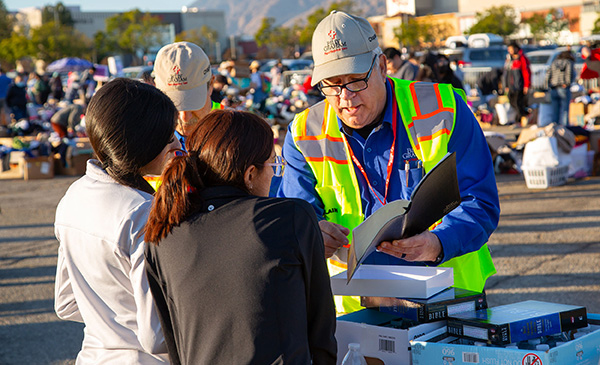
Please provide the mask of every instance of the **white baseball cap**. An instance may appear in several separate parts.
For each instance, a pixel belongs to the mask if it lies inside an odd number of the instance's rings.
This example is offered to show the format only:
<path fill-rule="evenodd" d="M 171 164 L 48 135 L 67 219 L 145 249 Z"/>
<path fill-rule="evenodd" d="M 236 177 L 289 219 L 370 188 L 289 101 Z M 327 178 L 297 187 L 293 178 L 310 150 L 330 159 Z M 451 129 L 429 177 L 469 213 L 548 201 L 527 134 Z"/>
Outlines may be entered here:
<path fill-rule="evenodd" d="M 212 75 L 210 67 L 210 62 L 204 51 L 198 45 L 188 42 L 177 42 L 165 46 L 160 49 L 157 54 L 154 66 L 155 81 L 156 87 L 168 95 L 175 105 L 178 111 L 189 111 L 198 110 L 204 107 L 207 99 L 208 88 Z"/>
<path fill-rule="evenodd" d="M 340 75 L 365 73 L 370 69 L 373 59 L 373 51 L 379 47 L 378 39 L 374 30 L 367 20 L 361 17 L 353 16 L 343 12 L 334 10 L 317 25 L 312 38 L 312 52 L 315 66 L 312 75 L 311 86 L 315 85 L 324 79 Z"/>

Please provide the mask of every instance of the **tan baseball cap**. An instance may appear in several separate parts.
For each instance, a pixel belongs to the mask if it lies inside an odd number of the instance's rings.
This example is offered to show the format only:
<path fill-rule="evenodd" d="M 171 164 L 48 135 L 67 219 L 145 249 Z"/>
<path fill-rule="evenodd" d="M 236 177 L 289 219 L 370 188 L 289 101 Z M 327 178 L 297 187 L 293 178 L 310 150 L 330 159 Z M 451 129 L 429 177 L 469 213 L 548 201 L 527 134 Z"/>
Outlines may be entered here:
<path fill-rule="evenodd" d="M 373 51 L 379 47 L 378 39 L 374 30 L 367 20 L 361 17 L 353 16 L 343 12 L 334 10 L 317 25 L 312 38 L 312 53 L 315 65 L 313 70 L 311 86 L 315 85 L 324 79 L 341 75 L 366 73 L 369 69 L 373 60 Z"/>
<path fill-rule="evenodd" d="M 169 96 L 179 111 L 189 111 L 198 110 L 204 107 L 207 99 L 208 87 L 212 75 L 210 66 L 210 62 L 204 51 L 198 45 L 188 42 L 177 42 L 165 46 L 160 49 L 157 54 L 154 67 L 155 81 L 156 87 Z"/>

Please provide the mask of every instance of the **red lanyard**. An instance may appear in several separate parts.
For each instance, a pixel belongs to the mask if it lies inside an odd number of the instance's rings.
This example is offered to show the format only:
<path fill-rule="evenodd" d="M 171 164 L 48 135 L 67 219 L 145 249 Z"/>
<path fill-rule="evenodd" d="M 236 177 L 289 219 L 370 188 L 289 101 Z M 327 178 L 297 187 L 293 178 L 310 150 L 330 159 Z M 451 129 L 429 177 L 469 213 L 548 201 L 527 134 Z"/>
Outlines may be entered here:
<path fill-rule="evenodd" d="M 366 173 L 366 172 L 359 161 L 355 156 L 346 138 L 344 133 L 342 133 L 343 140 L 346 145 L 352 160 L 362 173 L 370 189 L 380 202 L 384 206 L 387 202 L 387 196 L 393 167 L 393 163 L 395 154 L 395 150 L 397 131 L 397 115 L 398 111 L 396 98 L 395 97 L 393 85 L 392 86 L 392 100 L 393 104 L 392 115 L 393 142 L 390 151 L 390 155 L 389 160 L 387 166 L 387 176 L 385 185 L 385 189 L 384 200 L 382 201 L 377 193 L 372 186 Z"/>

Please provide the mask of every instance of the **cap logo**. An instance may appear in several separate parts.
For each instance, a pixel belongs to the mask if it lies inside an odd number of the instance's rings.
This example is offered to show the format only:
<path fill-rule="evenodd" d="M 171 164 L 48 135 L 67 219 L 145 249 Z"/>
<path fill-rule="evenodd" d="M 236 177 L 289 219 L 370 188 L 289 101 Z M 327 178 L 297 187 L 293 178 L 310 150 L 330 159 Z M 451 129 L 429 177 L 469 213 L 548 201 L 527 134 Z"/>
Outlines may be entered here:
<path fill-rule="evenodd" d="M 345 50 L 347 49 L 347 43 L 339 39 L 336 39 L 337 35 L 337 33 L 335 30 L 331 30 L 326 34 L 332 39 L 327 41 L 323 49 L 324 53 L 324 55 L 329 55 L 329 54 Z"/>
<path fill-rule="evenodd" d="M 168 81 L 167 84 L 169 86 L 175 86 L 186 85 L 187 83 L 187 77 L 182 76 L 180 73 L 181 69 L 178 65 L 175 65 L 171 70 L 175 73 L 170 76 Z"/>

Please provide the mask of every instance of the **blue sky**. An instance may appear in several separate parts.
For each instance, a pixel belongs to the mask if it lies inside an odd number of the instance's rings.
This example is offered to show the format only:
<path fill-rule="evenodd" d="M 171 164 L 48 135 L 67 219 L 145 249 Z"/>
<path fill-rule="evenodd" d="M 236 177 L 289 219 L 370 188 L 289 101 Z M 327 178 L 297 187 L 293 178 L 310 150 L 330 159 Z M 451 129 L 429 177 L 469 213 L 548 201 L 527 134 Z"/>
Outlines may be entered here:
<path fill-rule="evenodd" d="M 180 11 L 182 7 L 191 4 L 195 0 L 146 0 L 142 1 L 128 0 L 88 0 L 72 1 L 64 0 L 62 1 L 66 6 L 79 5 L 82 11 L 123 11 L 130 10 L 134 8 L 138 8 L 143 11 Z M 46 5 L 55 5 L 60 0 L 3 0 L 7 9 L 13 11 L 26 7 L 42 7 Z"/>

